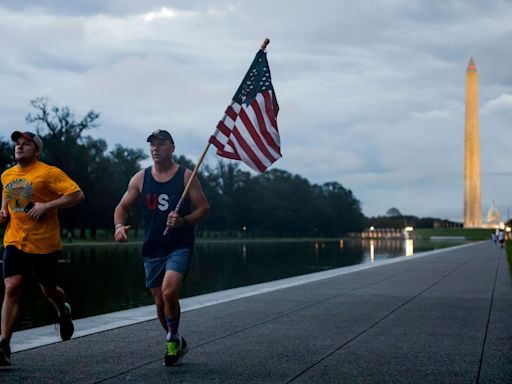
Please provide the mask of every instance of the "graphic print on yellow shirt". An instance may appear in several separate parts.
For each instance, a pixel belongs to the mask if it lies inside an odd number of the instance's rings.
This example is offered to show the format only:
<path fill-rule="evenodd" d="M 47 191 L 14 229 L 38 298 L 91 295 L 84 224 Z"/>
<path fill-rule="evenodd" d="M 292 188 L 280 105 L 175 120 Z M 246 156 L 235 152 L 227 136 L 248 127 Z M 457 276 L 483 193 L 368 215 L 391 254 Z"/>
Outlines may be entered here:
<path fill-rule="evenodd" d="M 6 196 L 8 203 L 10 209 L 14 212 L 22 212 L 29 203 L 33 201 L 32 194 L 32 183 L 26 179 L 20 178 L 19 179 L 15 179 L 9 183 L 4 187 L 6 191 Z"/>
<path fill-rule="evenodd" d="M 59 251 L 62 247 L 57 209 L 50 209 L 38 220 L 31 219 L 24 210 L 28 204 L 37 202 L 45 203 L 80 190 L 79 186 L 60 169 L 38 161 L 33 165 L 27 168 L 22 168 L 17 165 L 3 172 L 1 179 L 3 190 L 2 198 L 6 199 L 10 216 L 4 236 L 4 246 L 13 245 L 24 252 L 38 254 L 45 254 Z"/>

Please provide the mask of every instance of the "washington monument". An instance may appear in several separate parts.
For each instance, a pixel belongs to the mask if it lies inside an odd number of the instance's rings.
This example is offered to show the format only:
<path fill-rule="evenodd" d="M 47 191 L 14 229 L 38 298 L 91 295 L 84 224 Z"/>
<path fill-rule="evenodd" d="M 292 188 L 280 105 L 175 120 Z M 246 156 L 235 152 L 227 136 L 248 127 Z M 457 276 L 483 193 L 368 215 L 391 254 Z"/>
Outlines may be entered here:
<path fill-rule="evenodd" d="M 471 58 L 466 71 L 466 94 L 465 117 L 465 153 L 464 176 L 464 227 L 469 228 L 482 227 L 481 191 L 480 172 L 479 122 L 478 99 L 478 75 L 473 58 Z"/>

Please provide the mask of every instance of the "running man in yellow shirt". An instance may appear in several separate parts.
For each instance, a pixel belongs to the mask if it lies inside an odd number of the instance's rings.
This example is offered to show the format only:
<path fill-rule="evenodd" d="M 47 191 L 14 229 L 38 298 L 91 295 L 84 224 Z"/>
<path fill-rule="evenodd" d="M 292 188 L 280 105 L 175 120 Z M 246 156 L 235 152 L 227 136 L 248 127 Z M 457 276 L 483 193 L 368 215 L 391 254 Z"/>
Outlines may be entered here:
<path fill-rule="evenodd" d="M 1 318 L 0 366 L 10 366 L 10 341 L 13 331 L 13 326 L 19 313 L 23 283 L 33 269 L 44 295 L 55 308 L 59 317 L 61 340 L 70 340 L 74 331 L 70 306 L 66 303 L 64 291 L 57 284 L 57 266 L 59 253 L 62 247 L 57 209 L 74 206 L 85 198 L 79 186 L 60 169 L 38 161 L 44 146 L 42 140 L 34 133 L 16 131 L 10 136 L 15 145 L 14 153 L 16 165 L 4 171 L 0 177 L 3 189 L 0 213 L 0 223 L 8 222 L 4 236 L 3 273 L 5 289 Z"/>

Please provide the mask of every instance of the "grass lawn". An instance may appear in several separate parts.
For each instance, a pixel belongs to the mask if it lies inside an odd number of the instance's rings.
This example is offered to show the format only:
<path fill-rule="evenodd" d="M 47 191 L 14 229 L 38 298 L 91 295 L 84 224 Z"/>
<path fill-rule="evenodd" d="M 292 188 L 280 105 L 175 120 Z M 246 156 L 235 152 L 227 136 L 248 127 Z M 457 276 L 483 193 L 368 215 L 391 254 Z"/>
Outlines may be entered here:
<path fill-rule="evenodd" d="M 422 229 L 414 229 L 414 236 L 421 238 L 426 240 L 433 236 L 446 237 L 464 237 L 469 240 L 490 240 L 491 233 L 495 230 L 492 229 L 478 228 L 426 228 Z"/>
<path fill-rule="evenodd" d="M 505 243 L 507 255 L 509 266 L 511 278 L 512 276 L 512 240 L 509 240 Z"/>

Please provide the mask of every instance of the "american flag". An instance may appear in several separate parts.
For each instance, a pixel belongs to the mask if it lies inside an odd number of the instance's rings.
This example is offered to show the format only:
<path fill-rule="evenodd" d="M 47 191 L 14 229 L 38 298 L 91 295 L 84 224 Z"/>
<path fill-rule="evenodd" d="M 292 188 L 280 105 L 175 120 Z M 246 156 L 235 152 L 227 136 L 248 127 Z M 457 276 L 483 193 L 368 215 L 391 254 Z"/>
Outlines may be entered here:
<path fill-rule="evenodd" d="M 279 132 L 276 120 L 279 108 L 271 81 L 271 76 L 265 50 L 260 49 L 256 55 L 249 69 L 226 111 L 224 116 L 217 126 L 216 132 L 211 136 L 209 142 L 217 148 L 217 154 L 226 158 L 242 161 L 255 171 L 263 172 L 272 164 L 281 157 Z"/>

